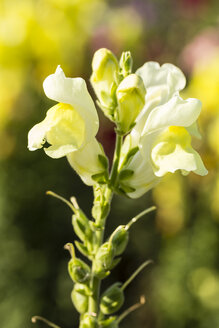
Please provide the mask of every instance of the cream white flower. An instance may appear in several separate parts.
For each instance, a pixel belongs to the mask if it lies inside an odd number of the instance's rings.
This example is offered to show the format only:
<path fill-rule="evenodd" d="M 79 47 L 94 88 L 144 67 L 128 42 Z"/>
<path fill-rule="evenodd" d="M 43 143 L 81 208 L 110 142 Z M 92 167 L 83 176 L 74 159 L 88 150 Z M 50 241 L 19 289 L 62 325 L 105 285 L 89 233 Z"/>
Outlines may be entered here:
<path fill-rule="evenodd" d="M 192 171 L 200 175 L 206 175 L 207 171 L 199 155 L 191 146 L 191 137 L 189 132 L 194 131 L 197 135 L 196 122 L 201 110 L 201 103 L 198 99 L 191 98 L 184 100 L 179 96 L 179 91 L 183 89 L 185 85 L 185 78 L 182 72 L 176 66 L 169 64 L 165 64 L 160 67 L 158 63 L 152 62 L 148 62 L 135 73 L 140 75 L 144 82 L 146 90 L 145 105 L 143 109 L 136 120 L 136 124 L 125 142 L 123 153 L 138 146 L 139 150 L 129 162 L 124 169 L 129 169 L 134 171 L 133 175 L 127 181 L 127 185 L 136 189 L 128 195 L 133 198 L 138 197 L 148 190 L 157 180 L 168 172 L 174 172 L 179 169 L 185 174 Z M 140 155 L 143 160 L 142 165 L 139 164 Z M 149 178 L 148 171 L 152 172 Z M 143 171 L 147 173 L 143 177 Z M 122 169 L 122 160 L 120 166 Z M 123 154 L 123 161 L 125 156 Z"/>
<path fill-rule="evenodd" d="M 81 78 L 66 78 L 64 73 L 59 65 L 56 72 L 46 78 L 43 84 L 44 90 L 47 97 L 58 102 L 58 103 L 47 111 L 46 118 L 41 122 L 35 125 L 30 131 L 28 135 L 28 148 L 32 151 L 42 148 L 46 142 L 50 145 L 43 149 L 49 157 L 56 158 L 66 156 L 70 164 L 81 177 L 85 184 L 92 185 L 96 182 L 92 180 L 92 176 L 102 172 L 103 168 L 98 160 L 98 155 L 104 156 L 104 152 L 95 138 L 99 126 L 99 122 L 95 106 L 91 97 L 88 92 L 85 81 Z"/>
<path fill-rule="evenodd" d="M 58 104 L 49 109 L 45 119 L 33 127 L 28 134 L 28 148 L 32 151 L 43 147 L 44 143 L 47 142 L 51 145 L 44 149 L 47 155 L 53 158 L 59 158 L 76 151 L 82 148 L 94 138 L 98 130 L 99 122 L 95 106 L 91 97 L 88 92 L 85 81 L 81 78 L 66 78 L 64 72 L 59 65 L 56 72 L 46 78 L 43 84 L 44 90 L 47 97 L 58 102 Z"/>

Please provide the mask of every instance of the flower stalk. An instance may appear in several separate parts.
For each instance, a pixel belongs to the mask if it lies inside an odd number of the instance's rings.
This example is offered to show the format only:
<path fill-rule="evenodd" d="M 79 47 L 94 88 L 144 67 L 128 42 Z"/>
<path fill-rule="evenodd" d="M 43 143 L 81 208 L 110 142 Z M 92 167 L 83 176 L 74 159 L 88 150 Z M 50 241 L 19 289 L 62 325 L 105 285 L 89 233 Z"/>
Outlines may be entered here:
<path fill-rule="evenodd" d="M 170 64 L 159 65 L 155 62 L 147 62 L 133 74 L 132 69 L 132 58 L 129 51 L 123 53 L 119 61 L 109 49 L 100 49 L 95 53 L 92 64 L 91 84 L 96 94 L 98 103 L 105 116 L 115 124 L 116 138 L 113 161 L 110 173 L 107 157 L 102 146 L 96 138 L 99 126 L 99 121 L 95 105 L 82 78 L 67 78 L 60 66 L 43 83 L 44 90 L 48 98 L 57 101 L 56 105 L 49 109 L 44 120 L 33 127 L 28 134 L 28 148 L 32 151 L 43 148 L 46 154 L 52 158 L 66 157 L 69 163 L 85 184 L 93 187 L 94 199 L 92 210 L 92 218 L 87 217 L 80 207 L 75 198 L 71 196 L 70 201 L 49 190 L 47 194 L 59 199 L 71 208 L 73 229 L 78 239 L 65 245 L 70 254 L 68 270 L 74 286 L 71 295 L 73 304 L 80 315 L 79 328 L 118 328 L 121 321 L 130 313 L 145 303 L 145 299 L 142 295 L 139 303 L 135 304 L 121 314 L 117 314 L 124 302 L 126 288 L 142 270 L 153 261 L 147 260 L 123 283 L 117 282 L 101 293 L 101 281 L 107 277 L 115 266 L 119 264 L 122 255 L 128 244 L 130 227 L 143 216 L 155 210 L 155 205 L 134 216 L 126 225 L 120 225 L 108 236 L 104 236 L 106 223 L 114 193 L 131 198 L 138 198 L 157 184 L 166 173 L 180 170 L 185 175 L 192 171 L 200 175 L 206 175 L 207 171 L 198 153 L 192 148 L 191 141 L 192 133 L 201 110 L 201 104 L 199 100 L 191 98 L 185 100 L 181 98 L 179 93 L 185 86 L 186 80 L 180 69 Z M 40 316 L 34 316 L 32 322 L 40 320 L 53 328 L 61 328 Z M 77 250 L 85 257 L 86 261 L 77 258 Z"/>

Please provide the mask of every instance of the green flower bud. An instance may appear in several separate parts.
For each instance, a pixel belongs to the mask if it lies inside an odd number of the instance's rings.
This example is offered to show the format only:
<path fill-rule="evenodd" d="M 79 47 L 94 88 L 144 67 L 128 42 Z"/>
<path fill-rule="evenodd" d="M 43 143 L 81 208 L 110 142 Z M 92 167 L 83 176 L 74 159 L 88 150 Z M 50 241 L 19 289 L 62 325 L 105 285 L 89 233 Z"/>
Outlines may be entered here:
<path fill-rule="evenodd" d="M 92 231 L 89 224 L 89 221 L 85 215 L 81 210 L 78 210 L 76 214 L 74 216 L 73 214 L 72 221 L 73 227 L 76 234 L 82 241 L 91 241 L 92 239 L 93 232 Z"/>
<path fill-rule="evenodd" d="M 125 51 L 127 52 L 123 52 L 121 56 L 119 64 L 120 64 L 121 71 L 124 77 L 125 77 L 130 74 L 131 74 L 132 70 L 133 61 L 132 59 L 131 52 L 129 51 Z"/>
<path fill-rule="evenodd" d="M 76 283 L 71 294 L 71 298 L 74 305 L 77 311 L 82 314 L 83 313 L 87 312 L 88 308 L 88 303 L 89 299 L 90 291 L 87 286 L 82 284 Z"/>
<path fill-rule="evenodd" d="M 83 317 L 80 324 L 79 328 L 98 328 L 98 325 L 96 317 L 95 317 L 88 313 L 85 313 L 83 316 Z"/>
<path fill-rule="evenodd" d="M 77 283 L 84 283 L 88 281 L 90 277 L 90 268 L 86 263 L 81 260 L 76 258 L 72 258 L 69 262 L 68 264 L 68 268 L 69 274 L 72 280 Z"/>
<path fill-rule="evenodd" d="M 96 51 L 93 58 L 92 65 L 92 69 L 93 71 L 90 80 L 96 94 L 101 104 L 108 108 L 112 105 L 113 100 L 111 96 L 111 89 L 114 82 L 115 74 L 118 71 L 119 67 L 117 59 L 111 51 L 107 49 L 103 48 Z"/>
<path fill-rule="evenodd" d="M 110 238 L 112 245 L 113 248 L 115 253 L 115 256 L 121 255 L 124 251 L 128 243 L 129 237 L 129 233 L 127 229 L 124 228 L 126 227 L 122 225 L 116 228 L 118 229 L 115 230 Z"/>
<path fill-rule="evenodd" d="M 100 278 L 104 278 L 107 274 L 108 269 L 109 270 L 113 260 L 114 254 L 114 252 L 111 243 L 107 242 L 103 244 L 102 244 L 100 248 L 98 250 L 95 258 L 94 267 L 94 274 Z"/>
<path fill-rule="evenodd" d="M 145 97 L 146 91 L 142 79 L 138 75 L 134 74 L 130 74 L 122 81 L 118 87 L 116 92 L 118 104 L 117 116 L 117 120 L 118 126 L 122 133 L 128 133 L 133 126 L 138 115 L 142 109 L 145 103 Z"/>
<path fill-rule="evenodd" d="M 99 322 L 100 327 L 103 328 L 118 328 L 118 324 L 116 320 L 117 318 L 115 316 L 111 316 L 113 317 L 110 317 L 105 320 Z"/>
<path fill-rule="evenodd" d="M 100 303 L 100 308 L 102 312 L 102 313 L 106 315 L 111 314 L 119 310 L 122 305 L 123 305 L 124 301 L 124 296 L 123 292 L 120 287 L 122 285 L 119 283 L 115 283 L 104 292 L 101 298 Z"/>

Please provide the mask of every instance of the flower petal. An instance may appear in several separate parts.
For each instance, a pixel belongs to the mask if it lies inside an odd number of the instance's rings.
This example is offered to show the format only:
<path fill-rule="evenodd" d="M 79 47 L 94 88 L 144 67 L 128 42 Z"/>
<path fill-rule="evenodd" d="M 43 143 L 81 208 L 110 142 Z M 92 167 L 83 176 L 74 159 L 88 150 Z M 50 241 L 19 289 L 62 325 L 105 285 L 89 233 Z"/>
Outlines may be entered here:
<path fill-rule="evenodd" d="M 141 76 L 143 80 L 146 90 L 145 105 L 141 112 L 137 118 L 133 133 L 138 140 L 141 135 L 146 123 L 150 113 L 156 108 L 166 103 L 175 95 L 181 90 L 185 87 L 186 81 L 185 77 L 179 68 L 171 64 L 165 64 L 161 66 L 156 62 L 147 62 L 141 67 L 137 70 L 136 74 Z"/>
<path fill-rule="evenodd" d="M 169 126 L 183 126 L 188 127 L 194 123 L 197 119 L 201 111 L 201 103 L 198 99 L 192 98 L 186 99 L 188 100 L 184 100 L 178 95 L 173 96 L 168 102 L 163 105 L 157 107 L 151 111 L 149 115 L 143 130 L 142 135 L 154 132 L 154 131 L 165 128 Z"/>
<path fill-rule="evenodd" d="M 29 131 L 28 136 L 28 148 L 30 151 L 34 151 L 43 147 L 43 145 L 46 141 L 45 137 L 46 133 L 46 126 L 45 121 L 43 121 L 33 126 L 33 128 Z"/>
<path fill-rule="evenodd" d="M 190 126 L 186 127 L 186 129 L 190 134 L 191 135 L 197 138 L 197 139 L 201 139 L 202 136 L 201 135 L 199 129 L 198 123 L 196 122 L 195 122 Z"/>
<path fill-rule="evenodd" d="M 151 61 L 146 63 L 136 71 L 136 74 L 141 76 L 145 85 L 146 89 L 157 86 L 163 86 L 168 85 L 172 93 L 184 89 L 186 82 L 185 76 L 179 68 L 171 64 L 164 64 L 161 66 L 156 62 Z"/>
<path fill-rule="evenodd" d="M 134 173 L 130 178 L 125 181 L 125 183 L 127 186 L 135 189 L 135 191 L 128 193 L 128 196 L 132 198 L 137 198 L 141 196 L 149 190 L 153 188 L 160 180 L 157 176 L 155 176 L 151 165 L 147 158 L 142 156 L 141 152 L 137 152 L 136 154 L 130 162 L 125 168 L 125 169 L 132 170 Z"/>
<path fill-rule="evenodd" d="M 71 105 L 67 104 L 59 103 L 48 110 L 46 118 L 44 121 L 47 123 L 47 127 L 46 139 L 48 143 L 55 147 L 61 147 L 65 145 L 72 145 L 72 150 L 70 151 L 77 150 L 83 146 L 85 137 L 85 125 L 84 121 L 80 115 Z M 63 154 L 63 156 L 67 154 Z"/>
<path fill-rule="evenodd" d="M 77 150 L 73 145 L 69 144 L 65 145 L 54 145 L 47 147 L 49 148 L 44 148 L 45 153 L 50 157 L 55 159 L 63 157 L 70 153 L 77 151 Z"/>
<path fill-rule="evenodd" d="M 200 175 L 206 175 L 207 171 L 200 157 L 196 151 L 192 148 L 191 143 L 191 138 L 189 134 L 184 127 L 170 127 L 158 138 L 152 149 L 151 156 L 152 162 L 154 166 L 154 172 L 156 176 L 161 177 L 168 172 L 174 172 L 179 169 L 188 172 L 192 171 Z"/>
<path fill-rule="evenodd" d="M 93 138 L 89 143 L 79 150 L 75 152 L 69 153 L 67 156 L 68 161 L 74 170 L 78 173 L 85 184 L 89 185 L 93 185 L 96 181 L 92 180 L 92 175 L 100 173 L 103 171 L 103 166 L 102 168 L 101 164 L 98 159 L 98 155 L 104 155 L 103 151 L 100 145 L 96 139 L 97 138 Z"/>
<path fill-rule="evenodd" d="M 64 73 L 60 66 L 58 66 L 55 73 L 48 76 L 44 81 L 43 85 L 45 93 L 47 97 L 58 102 L 72 105 L 75 110 L 79 113 L 86 123 L 86 139 L 88 140 L 96 135 L 99 126 L 99 122 L 95 106 L 91 97 L 88 92 L 87 87 L 85 81 L 81 78 L 66 78 Z"/>

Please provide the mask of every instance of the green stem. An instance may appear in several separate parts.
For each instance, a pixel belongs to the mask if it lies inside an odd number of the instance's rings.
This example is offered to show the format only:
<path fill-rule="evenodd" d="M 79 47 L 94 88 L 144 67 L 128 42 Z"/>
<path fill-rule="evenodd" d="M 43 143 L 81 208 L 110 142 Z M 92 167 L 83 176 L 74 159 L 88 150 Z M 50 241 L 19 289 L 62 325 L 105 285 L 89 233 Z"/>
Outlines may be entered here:
<path fill-rule="evenodd" d="M 113 162 L 112 168 L 111 170 L 109 186 L 105 185 L 105 191 L 103 199 L 104 204 L 101 204 L 101 209 L 103 214 L 105 207 L 109 208 L 112 198 L 113 193 L 112 189 L 116 184 L 118 173 L 118 169 L 123 138 L 122 134 L 116 133 L 116 143 Z M 90 288 L 93 294 L 89 298 L 89 312 L 92 313 L 98 314 L 99 306 L 99 299 L 101 280 L 93 275 L 90 284 Z M 96 236 L 95 245 L 97 250 L 101 245 L 103 241 L 106 221 L 108 215 L 108 211 L 103 218 L 101 214 L 101 220 L 96 218 L 96 222 L 99 227 L 99 231 L 96 232 Z M 92 268 L 93 268 L 94 261 L 93 259 Z"/>
<path fill-rule="evenodd" d="M 136 216 L 132 218 L 128 224 L 126 226 L 126 230 L 129 230 L 132 225 L 136 222 L 143 216 L 151 212 L 152 211 L 156 210 L 156 206 L 151 206 L 151 207 L 143 211 Z"/>
<path fill-rule="evenodd" d="M 71 203 L 63 197 L 57 194 L 56 193 L 51 191 L 47 191 L 46 194 L 56 198 L 67 204 L 72 210 L 74 213 L 77 208 Z"/>
<path fill-rule="evenodd" d="M 100 288 L 101 280 L 97 277 L 94 274 L 93 276 L 90 283 L 90 288 L 92 292 L 92 294 L 89 298 L 89 307 L 88 309 L 90 313 L 98 314 L 99 306 L 99 300 Z M 106 214 L 103 218 L 101 215 L 101 220 L 96 220 L 96 224 L 97 222 L 100 227 L 96 234 L 95 244 L 97 251 L 101 245 L 103 241 L 105 228 L 105 225 L 108 214 L 108 212 L 106 212 Z M 111 189 L 106 186 L 105 187 L 106 189 L 104 193 L 104 198 L 103 203 L 101 207 L 104 212 L 105 206 L 109 206 L 111 202 L 113 193 L 112 193 Z M 92 269 L 93 269 L 94 261 L 93 259 L 92 265 Z"/>
<path fill-rule="evenodd" d="M 123 292 L 124 290 L 132 281 L 145 267 L 154 262 L 152 260 L 148 260 L 144 262 L 131 276 L 122 286 L 121 289 Z"/>
<path fill-rule="evenodd" d="M 110 184 L 109 182 L 110 187 L 114 187 L 116 184 L 116 182 L 118 174 L 118 169 L 120 157 L 121 149 L 122 145 L 123 137 L 121 134 L 117 133 L 116 136 L 116 140 L 115 151 L 114 155 L 113 164 L 110 177 Z"/>
<path fill-rule="evenodd" d="M 40 316 L 35 316 L 33 317 L 32 317 L 31 321 L 33 322 L 31 323 L 36 323 L 38 320 L 43 322 L 47 324 L 49 326 L 53 328 L 60 328 L 59 326 L 44 318 Z"/>
<path fill-rule="evenodd" d="M 140 298 L 140 302 L 133 305 L 122 313 L 118 318 L 117 320 L 117 324 L 118 324 L 126 317 L 132 312 L 134 311 L 145 304 L 145 297 L 142 295 Z"/>
<path fill-rule="evenodd" d="M 113 191 L 112 191 L 116 184 L 118 175 L 118 169 L 123 138 L 123 137 L 120 133 L 116 133 L 116 142 L 114 156 L 113 163 L 111 171 L 109 185 L 105 185 L 104 189 L 104 196 L 102 200 L 103 202 L 100 207 L 101 209 L 101 214 L 99 218 L 95 218 L 97 225 L 99 229 L 96 233 L 96 238 L 95 243 L 96 249 L 97 251 L 103 242 L 105 228 L 106 220 L 109 212 L 105 210 L 110 208 L 110 204 L 112 199 Z M 97 277 L 93 275 L 90 284 L 90 288 L 93 294 L 89 298 L 89 304 L 88 311 L 97 315 L 99 310 L 99 299 L 101 280 Z M 92 270 L 94 265 L 94 259 L 92 265 Z"/>

